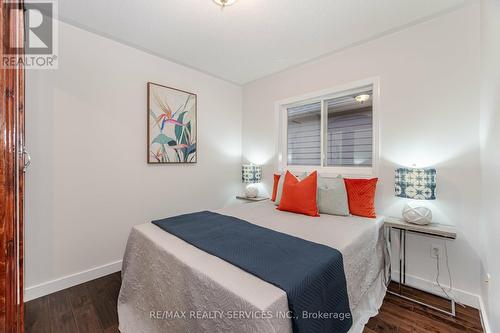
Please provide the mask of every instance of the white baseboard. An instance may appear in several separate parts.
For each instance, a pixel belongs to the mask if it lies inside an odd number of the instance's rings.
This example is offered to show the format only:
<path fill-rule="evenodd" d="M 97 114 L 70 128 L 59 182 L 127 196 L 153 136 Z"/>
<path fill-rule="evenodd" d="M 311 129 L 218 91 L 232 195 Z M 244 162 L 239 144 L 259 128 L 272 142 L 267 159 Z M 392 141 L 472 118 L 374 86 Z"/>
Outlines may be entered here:
<path fill-rule="evenodd" d="M 433 281 L 426 280 L 422 278 L 407 274 L 406 275 L 406 284 L 410 286 L 442 297 L 446 296 L 436 283 Z M 457 302 L 473 307 L 480 310 L 480 296 L 468 292 L 460 289 L 453 288 L 451 294 L 455 296 Z M 399 281 L 399 271 L 392 271 L 392 281 Z M 445 289 L 449 289 L 449 286 L 442 284 Z"/>
<path fill-rule="evenodd" d="M 25 288 L 24 297 L 25 302 L 65 289 L 107 275 L 120 271 L 122 267 L 122 260 L 114 262 L 69 275 L 56 279 L 31 286 Z"/>
<path fill-rule="evenodd" d="M 487 314 L 486 307 L 485 305 L 482 297 L 479 298 L 480 307 L 480 311 L 482 326 L 483 324 L 484 333 L 492 333 L 491 327 L 490 327 Z"/>

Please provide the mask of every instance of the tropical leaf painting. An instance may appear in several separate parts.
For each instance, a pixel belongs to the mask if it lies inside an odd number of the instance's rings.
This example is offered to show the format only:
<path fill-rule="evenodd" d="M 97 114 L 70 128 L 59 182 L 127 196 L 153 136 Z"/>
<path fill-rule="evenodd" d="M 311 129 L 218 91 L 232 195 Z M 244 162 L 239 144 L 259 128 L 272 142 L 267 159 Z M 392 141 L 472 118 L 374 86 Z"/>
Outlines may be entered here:
<path fill-rule="evenodd" d="M 197 98 L 196 94 L 152 83 L 148 83 L 148 163 L 158 164 L 165 163 L 197 163 L 197 147 L 196 118 Z"/>

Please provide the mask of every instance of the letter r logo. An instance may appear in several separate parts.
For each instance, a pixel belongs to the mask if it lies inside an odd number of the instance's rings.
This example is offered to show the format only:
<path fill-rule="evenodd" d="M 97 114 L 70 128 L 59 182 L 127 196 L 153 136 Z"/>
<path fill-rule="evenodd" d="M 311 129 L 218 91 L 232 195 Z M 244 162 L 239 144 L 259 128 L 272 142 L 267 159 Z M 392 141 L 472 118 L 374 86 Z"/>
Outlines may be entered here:
<path fill-rule="evenodd" d="M 43 29 L 42 25 L 44 18 L 41 12 L 37 9 L 30 9 L 27 11 L 28 19 L 28 26 L 27 24 L 28 32 L 28 47 L 31 48 L 48 48 L 48 47 L 37 34 L 37 30 Z"/>
<path fill-rule="evenodd" d="M 26 33 L 25 54 L 51 54 L 53 50 L 53 2 L 25 2 L 25 21 Z"/>
<path fill-rule="evenodd" d="M 1 3 L 2 8 L 0 8 L 4 18 L 9 25 L 15 26 L 24 29 L 15 29 L 16 33 L 9 33 L 8 36 L 4 36 L 5 40 L 3 56 L 0 68 L 18 68 L 20 65 L 26 68 L 47 69 L 58 69 L 58 22 L 57 17 L 58 9 L 56 0 L 6 0 Z"/>

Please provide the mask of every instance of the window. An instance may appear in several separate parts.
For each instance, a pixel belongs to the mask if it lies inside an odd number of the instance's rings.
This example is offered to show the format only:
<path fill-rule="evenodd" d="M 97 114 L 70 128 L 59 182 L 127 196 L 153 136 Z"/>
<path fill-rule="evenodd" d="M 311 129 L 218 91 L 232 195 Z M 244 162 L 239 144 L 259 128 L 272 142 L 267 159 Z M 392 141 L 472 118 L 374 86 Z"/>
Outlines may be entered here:
<path fill-rule="evenodd" d="M 377 155 L 376 143 L 375 112 L 377 96 L 374 96 L 375 82 L 356 86 L 352 85 L 346 89 L 333 89 L 328 92 L 319 93 L 317 97 L 299 98 L 278 103 L 280 111 L 280 124 L 282 136 L 278 147 L 281 158 L 280 167 L 300 171 L 307 171 L 313 169 L 322 169 L 336 173 L 373 174 Z"/>
<path fill-rule="evenodd" d="M 321 103 L 317 102 L 302 106 L 292 107 L 287 110 L 288 121 L 287 136 L 287 145 L 288 143 L 287 153 L 288 165 L 320 165 L 321 157 Z"/>
<path fill-rule="evenodd" d="M 327 155 L 326 166 L 352 167 L 359 166 L 372 167 L 373 143 L 373 119 L 372 100 L 373 90 L 369 90 L 354 94 L 327 100 Z M 356 101 L 356 96 L 369 96 L 369 99 L 363 102 Z"/>

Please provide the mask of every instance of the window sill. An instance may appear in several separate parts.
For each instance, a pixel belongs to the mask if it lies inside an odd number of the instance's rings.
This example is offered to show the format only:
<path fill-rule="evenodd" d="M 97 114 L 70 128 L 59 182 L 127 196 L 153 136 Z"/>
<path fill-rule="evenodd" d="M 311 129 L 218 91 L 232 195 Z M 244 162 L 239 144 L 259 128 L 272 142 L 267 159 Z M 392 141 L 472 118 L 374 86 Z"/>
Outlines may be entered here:
<path fill-rule="evenodd" d="M 336 177 L 339 175 L 346 176 L 354 176 L 364 178 L 373 177 L 377 176 L 375 174 L 374 167 L 326 167 L 316 166 L 294 165 L 283 166 L 285 167 L 281 171 L 288 170 L 294 173 L 311 172 L 315 170 L 322 176 L 327 178 L 331 178 Z"/>

